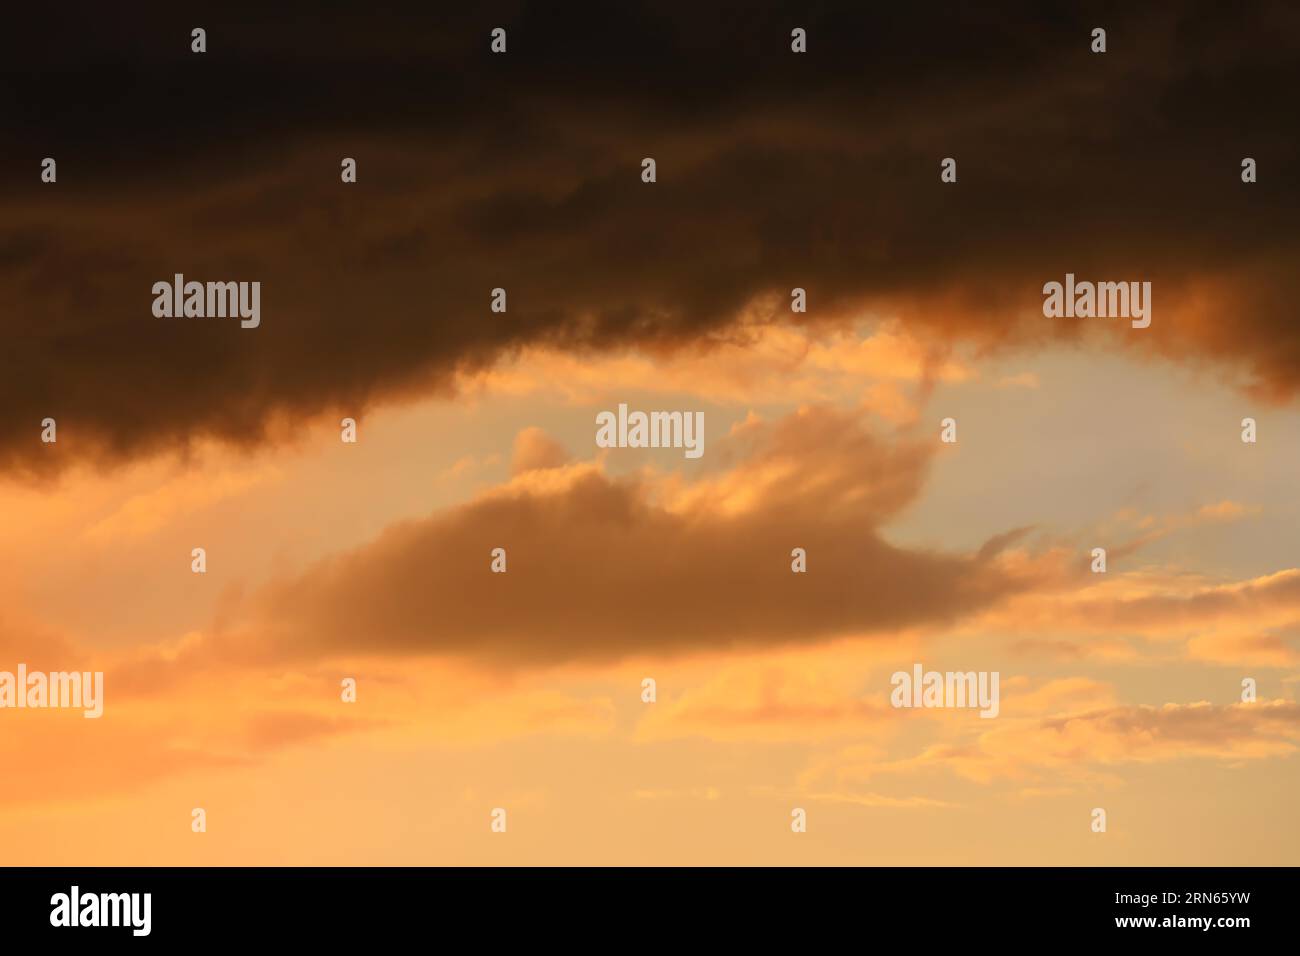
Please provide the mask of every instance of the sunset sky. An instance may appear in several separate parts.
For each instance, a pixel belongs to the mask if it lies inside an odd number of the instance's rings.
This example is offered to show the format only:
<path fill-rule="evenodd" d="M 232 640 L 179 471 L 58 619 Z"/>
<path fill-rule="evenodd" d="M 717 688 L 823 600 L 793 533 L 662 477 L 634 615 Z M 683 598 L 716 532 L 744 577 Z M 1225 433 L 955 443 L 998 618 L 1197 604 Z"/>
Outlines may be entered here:
<path fill-rule="evenodd" d="M 1300 856 L 1294 797 L 1300 784 L 1300 348 L 1295 113 L 1300 12 L 1281 2 L 1230 14 L 1216 6 L 1092 4 L 1068 16 L 1035 5 L 878 12 L 807 5 L 513 4 L 458 15 L 428 9 L 143 7 L 132 23 L 88 6 L 75 26 L 37 11 L 0 38 L 0 323 L 0 669 L 104 671 L 104 717 L 67 710 L 0 710 L 0 863 L 5 865 L 632 864 L 1293 864 Z M 914 666 L 1001 673 L 1001 713 L 892 708 L 890 675 Z M 177 273 L 201 281 L 261 281 L 261 323 L 153 316 L 151 286 Z M 705 452 L 596 447 L 596 414 L 618 408 L 704 412 Z M 1043 284 L 1065 278 L 1152 282 L 1152 320 L 1043 317 Z M 488 51 L 495 26 L 508 30 L 508 53 Z M 808 53 L 790 52 L 792 28 L 808 30 Z M 791 288 L 807 289 L 808 312 L 790 312 Z M 492 288 L 508 290 L 508 312 L 489 311 Z M 1095 26 L 1107 28 L 1108 52 L 1089 52 Z M 794 547 L 807 549 L 808 573 L 790 573 Z M 342 158 L 357 159 L 358 182 L 340 182 Z M 943 158 L 957 158 L 957 183 L 939 181 Z M 58 159 L 57 183 L 39 180 L 45 156 Z M 1242 158 L 1257 159 L 1259 181 L 1242 183 Z M 357 420 L 357 443 L 339 440 L 344 416 Z M 58 443 L 41 442 L 43 418 L 57 419 Z M 202 26 L 208 52 L 190 52 L 190 29 Z M 509 812 L 506 834 L 488 828 L 495 807 Z M 794 807 L 807 810 L 807 833 L 790 832 Z M 508 573 L 489 570 L 496 547 L 508 551 Z M 641 182 L 642 158 L 656 158 L 657 182 Z"/>

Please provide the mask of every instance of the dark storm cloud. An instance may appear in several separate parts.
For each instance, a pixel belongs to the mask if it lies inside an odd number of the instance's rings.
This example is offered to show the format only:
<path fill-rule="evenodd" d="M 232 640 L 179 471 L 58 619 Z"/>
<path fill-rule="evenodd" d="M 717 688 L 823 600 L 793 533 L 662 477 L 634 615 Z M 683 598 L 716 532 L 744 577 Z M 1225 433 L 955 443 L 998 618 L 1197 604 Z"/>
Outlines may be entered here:
<path fill-rule="evenodd" d="M 1241 364 L 1272 394 L 1289 396 L 1300 374 L 1300 327 L 1294 322 L 1297 200 L 1294 107 L 1300 15 L 1281 3 L 1239 12 L 1218 7 L 1102 5 L 1063 15 L 1030 3 L 988 7 L 621 4 L 481 4 L 468 13 L 349 4 L 181 9 L 167 4 L 19 14 L 1 41 L 0 271 L 0 457 L 9 467 L 40 468 L 82 457 L 114 460 L 208 435 L 250 444 L 301 418 L 446 387 L 450 373 L 534 340 L 582 350 L 633 342 L 654 348 L 687 347 L 730 322 L 758 296 L 807 287 L 813 320 L 860 307 L 892 312 L 920 329 L 992 343 L 1077 332 L 1078 324 L 1041 317 L 1041 285 L 1072 270 L 1082 278 L 1154 282 L 1154 324 L 1123 341 L 1173 355 L 1205 355 Z M 150 286 L 179 272 L 190 279 L 261 281 L 262 327 L 243 331 L 234 320 L 154 318 Z M 59 419 L 59 451 L 39 445 L 39 421 Z M 345 187 L 337 178 L 342 156 L 357 157 L 361 182 Z M 1238 165 L 1247 154 L 1260 160 L 1260 183 L 1242 185 Z M 489 54 L 489 30 L 508 28 L 510 53 Z M 939 183 L 939 159 L 958 158 L 959 184 Z M 59 160 L 58 185 L 37 181 L 42 156 Z M 789 53 L 791 27 L 809 30 L 809 54 Z M 1091 27 L 1108 28 L 1109 53 L 1088 52 Z M 207 28 L 209 53 L 189 53 L 191 27 Z M 509 290 L 507 315 L 487 310 L 494 286 Z M 641 157 L 658 160 L 659 183 L 640 183 Z"/>

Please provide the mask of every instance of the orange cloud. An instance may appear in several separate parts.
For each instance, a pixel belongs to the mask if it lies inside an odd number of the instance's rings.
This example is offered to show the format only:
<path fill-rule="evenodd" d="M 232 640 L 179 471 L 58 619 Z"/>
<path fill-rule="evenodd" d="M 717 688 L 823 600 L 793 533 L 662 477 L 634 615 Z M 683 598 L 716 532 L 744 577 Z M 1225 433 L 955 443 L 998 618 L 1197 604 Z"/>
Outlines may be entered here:
<path fill-rule="evenodd" d="M 822 768 L 843 781 L 860 781 L 882 774 L 945 771 L 984 785 L 1001 779 L 1033 783 L 1056 778 L 1105 779 L 1102 770 L 1129 763 L 1158 763 L 1189 759 L 1209 759 L 1232 762 L 1283 757 L 1295 752 L 1300 738 L 1300 704 L 1282 700 L 1223 706 L 1206 703 L 1120 706 L 1047 717 L 997 719 L 996 726 L 960 740 L 931 744 L 914 756 L 895 760 L 850 760 Z"/>
<path fill-rule="evenodd" d="M 376 653 L 467 655 L 526 664 L 578 659 L 611 660 L 631 654 L 801 643 L 948 621 L 1030 586 L 1036 570 L 997 559 L 894 548 L 876 529 L 917 494 L 930 453 L 923 444 L 886 444 L 865 429 L 854 414 L 810 407 L 774 424 L 750 422 L 714 452 L 723 461 L 740 456 L 734 467 L 693 482 L 646 473 L 614 479 L 595 463 L 529 469 L 467 504 L 395 526 L 361 549 L 325 560 L 299 577 L 275 581 L 250 599 L 209 642 L 210 653 L 249 660 Z M 791 550 L 799 546 L 809 554 L 809 573 L 791 574 Z M 499 546 L 508 552 L 507 574 L 490 573 L 490 552 Z M 541 440 L 534 433 L 521 441 L 526 461 Z"/>

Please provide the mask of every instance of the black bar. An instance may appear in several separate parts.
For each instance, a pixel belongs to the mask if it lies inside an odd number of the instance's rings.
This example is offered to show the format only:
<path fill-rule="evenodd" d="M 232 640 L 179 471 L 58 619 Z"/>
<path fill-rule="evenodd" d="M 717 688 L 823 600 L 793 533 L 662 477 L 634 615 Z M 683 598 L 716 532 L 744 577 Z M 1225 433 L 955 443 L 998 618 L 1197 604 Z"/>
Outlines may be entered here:
<path fill-rule="evenodd" d="M 464 950 L 512 941 L 535 946 L 570 942 L 643 950 L 695 949 L 705 942 L 764 946 L 844 942 L 864 949 L 882 938 L 911 938 L 922 948 L 943 941 L 993 948 L 1015 939 L 1048 941 L 1109 940 L 1123 946 L 1181 947 L 1202 942 L 1220 947 L 1294 937 L 1294 870 L 1282 868 L 1059 868 L 683 869 L 225 868 L 0 869 L 0 920 L 6 939 L 82 945 L 271 942 L 330 944 L 423 941 L 419 948 Z M 59 893 L 69 898 L 74 885 L 87 919 L 105 894 L 149 893 L 148 935 L 135 935 L 144 926 L 143 909 L 128 909 L 120 897 L 103 910 L 110 919 L 117 907 L 121 926 L 52 926 Z"/>

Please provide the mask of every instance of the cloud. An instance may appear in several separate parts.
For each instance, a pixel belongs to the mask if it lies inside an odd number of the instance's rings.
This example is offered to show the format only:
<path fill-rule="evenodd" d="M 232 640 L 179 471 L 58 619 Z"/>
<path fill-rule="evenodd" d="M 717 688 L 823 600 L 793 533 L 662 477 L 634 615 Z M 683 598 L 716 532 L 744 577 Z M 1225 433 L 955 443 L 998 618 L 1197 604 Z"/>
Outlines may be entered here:
<path fill-rule="evenodd" d="M 183 688 L 159 688 L 165 699 L 134 694 L 118 683 L 119 670 L 107 670 L 104 681 L 104 714 L 98 719 L 86 720 L 79 709 L 0 710 L 7 731 L 0 738 L 0 758 L 7 766 L 25 768 L 0 788 L 0 805 L 79 803 L 140 789 L 168 777 L 202 772 L 256 768 L 274 754 L 291 747 L 317 745 L 342 735 L 374 732 L 385 727 L 385 720 L 352 712 L 339 716 L 323 713 L 319 701 L 299 698 L 269 710 L 261 703 L 270 685 L 262 679 L 242 682 L 226 674 L 223 681 L 192 673 Z M 83 667 L 101 666 L 83 657 Z"/>
<path fill-rule="evenodd" d="M 898 548 L 879 535 L 879 525 L 915 498 L 934 444 L 886 443 L 865 429 L 856 414 L 825 408 L 807 408 L 771 424 L 753 419 L 714 446 L 718 461 L 735 463 L 692 482 L 648 472 L 611 478 L 596 461 L 523 471 L 470 502 L 391 527 L 369 544 L 324 560 L 300 575 L 276 580 L 248 599 L 207 642 L 205 651 L 235 659 L 345 656 L 349 654 L 463 655 L 523 665 L 801 643 L 942 624 L 1033 585 L 1035 569 L 967 555 Z M 490 552 L 499 546 L 507 551 L 507 573 L 490 572 Z M 806 548 L 809 572 L 791 573 L 792 548 Z M 525 450 L 547 445 L 532 431 L 520 443 Z"/>
<path fill-rule="evenodd" d="M 194 473 L 184 473 L 167 479 L 160 485 L 147 491 L 130 496 L 109 514 L 90 525 L 84 533 L 88 541 L 102 545 L 155 532 L 181 517 L 243 493 L 260 484 L 282 478 L 280 470 L 268 464 L 253 468 L 239 468 L 203 473 L 200 481 Z"/>
<path fill-rule="evenodd" d="M 1143 589 L 1139 579 L 1131 582 L 1118 582 L 1109 594 L 1104 588 L 1094 593 L 1083 592 L 1073 601 L 1056 609 L 1070 620 L 1093 629 L 1150 632 L 1165 630 L 1204 630 L 1220 625 L 1234 626 L 1249 622 L 1259 625 L 1279 625 L 1293 622 L 1300 614 L 1300 569 L 1287 569 L 1244 581 L 1212 586 L 1193 586 L 1180 592 L 1166 593 Z"/>
<path fill-rule="evenodd" d="M 842 803 L 875 808 L 952 808 L 955 804 L 931 798 L 919 796 L 895 797 L 872 792 L 862 793 L 820 792 L 807 794 L 807 799 L 836 803 Z"/>
<path fill-rule="evenodd" d="M 1300 653 L 1279 634 L 1206 634 L 1191 638 L 1186 646 L 1189 659 L 1229 665 L 1254 665 L 1266 667 L 1290 667 L 1300 663 Z"/>
<path fill-rule="evenodd" d="M 727 666 L 701 685 L 674 694 L 669 687 L 636 727 L 638 740 L 664 740 L 695 736 L 717 741 L 803 741 L 818 742 L 845 737 L 861 738 L 890 732 L 897 726 L 891 718 L 895 715 L 877 686 L 875 694 L 865 691 L 867 674 L 835 652 L 827 661 L 810 660 L 806 650 L 797 656 L 768 653 L 756 661 Z"/>
<path fill-rule="evenodd" d="M 1105 324 L 1043 319 L 1041 284 L 1061 276 L 1153 282 L 1154 324 L 1142 333 L 1108 326 L 1102 337 L 1141 351 L 1210 361 L 1275 400 L 1292 396 L 1300 378 L 1300 332 L 1289 318 L 1297 296 L 1295 144 L 1275 119 L 1288 111 L 1298 69 L 1289 46 L 1300 12 L 1279 2 L 1241 13 L 1200 7 L 1110 11 L 1111 52 L 1089 54 L 1090 15 L 1011 4 L 1018 31 L 996 30 L 978 7 L 905 10 L 883 21 L 868 9 L 803 10 L 810 53 L 790 54 L 785 18 L 694 10 L 682 17 L 645 2 L 568 9 L 523 2 L 506 13 L 511 52 L 494 58 L 485 39 L 497 15 L 417 6 L 375 13 L 363 24 L 343 8 L 281 19 L 212 12 L 208 54 L 188 53 L 189 14 L 157 3 L 127 26 L 107 10 L 84 11 L 75 37 L 44 7 L 24 10 L 1 98 L 11 140 L 34 145 L 0 160 L 0 309 L 8 343 L 0 358 L 0 466 L 33 472 L 179 449 L 208 436 L 243 447 L 290 437 L 305 419 L 450 391 L 457 377 L 536 344 L 587 356 L 631 347 L 651 355 L 695 347 L 746 320 L 788 321 L 790 288 L 808 289 L 808 324 L 875 316 L 981 347 L 1088 338 Z M 150 286 L 178 272 L 192 279 L 261 281 L 263 324 L 252 332 L 220 319 L 154 319 Z M 57 157 L 59 183 L 40 184 L 30 155 Z M 1246 153 L 1260 160 L 1260 182 L 1243 185 L 1237 164 Z M 344 186 L 337 175 L 342 156 L 358 158 L 360 182 Z M 940 184 L 937 167 L 946 155 L 959 159 L 959 183 Z M 59 445 L 40 444 L 38 422 L 59 420 Z M 494 287 L 509 290 L 508 314 L 487 308 Z M 641 183 L 640 160 L 657 158 L 659 182 Z"/>
<path fill-rule="evenodd" d="M 751 315 L 724 330 L 700 338 L 694 348 L 665 355 L 632 348 L 610 349 L 598 354 L 575 353 L 552 347 L 527 346 L 491 367 L 460 377 L 456 389 L 469 395 L 559 395 L 572 404 L 590 405 L 608 401 L 611 395 L 628 391 L 685 393 L 715 402 L 760 405 L 773 400 L 773 379 L 779 379 L 782 401 L 815 404 L 859 398 L 891 422 L 906 423 L 915 417 L 915 407 L 899 386 L 936 381 L 959 383 L 975 377 L 974 370 L 953 356 L 950 344 L 926 340 L 924 336 L 890 321 L 804 326 L 761 320 Z"/>
<path fill-rule="evenodd" d="M 1236 582 L 1208 583 L 1200 576 L 1154 569 L 1094 576 L 1087 573 L 1040 578 L 1042 586 L 1009 596 L 1007 600 L 976 614 L 961 626 L 979 633 L 999 632 L 1014 638 L 1009 647 L 1018 654 L 1134 662 L 1167 662 L 1178 657 L 1209 663 L 1269 667 L 1291 666 L 1297 659 L 1294 636 L 1300 620 L 1300 570 L 1292 568 Z M 1153 649 L 1151 641 L 1165 647 Z"/>
<path fill-rule="evenodd" d="M 1143 547 L 1177 532 L 1211 525 L 1228 524 L 1248 518 L 1258 517 L 1263 511 L 1259 506 L 1246 505 L 1229 499 L 1206 504 L 1190 512 L 1160 515 L 1150 514 L 1140 514 L 1133 509 L 1123 509 L 1114 515 L 1112 521 L 1105 526 L 1105 534 L 1119 534 L 1115 527 L 1130 527 L 1136 532 L 1132 539 L 1112 547 L 1108 553 L 1113 556 L 1124 556 L 1135 553 Z"/>
<path fill-rule="evenodd" d="M 946 771 L 985 785 L 1002 779 L 1023 782 L 1099 778 L 1106 769 L 1131 764 L 1148 764 L 1190 759 L 1209 759 L 1233 763 L 1282 757 L 1295 753 L 1300 739 L 1300 704 L 1279 700 L 1245 704 L 1217 705 L 1206 703 L 1118 706 L 1054 716 L 1000 720 L 997 726 L 966 739 L 932 744 L 913 757 L 869 763 L 849 763 L 837 769 L 839 777 L 859 780 L 882 774 Z"/>
<path fill-rule="evenodd" d="M 515 437 L 511 468 L 512 474 L 516 476 L 530 471 L 563 467 L 569 460 L 568 452 L 542 429 L 537 427 L 530 427 L 519 432 Z"/>

